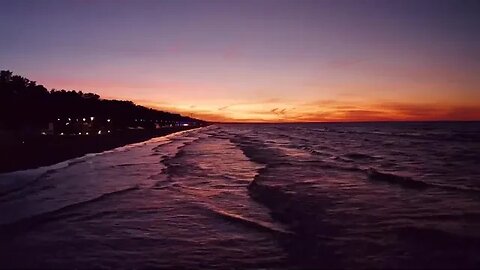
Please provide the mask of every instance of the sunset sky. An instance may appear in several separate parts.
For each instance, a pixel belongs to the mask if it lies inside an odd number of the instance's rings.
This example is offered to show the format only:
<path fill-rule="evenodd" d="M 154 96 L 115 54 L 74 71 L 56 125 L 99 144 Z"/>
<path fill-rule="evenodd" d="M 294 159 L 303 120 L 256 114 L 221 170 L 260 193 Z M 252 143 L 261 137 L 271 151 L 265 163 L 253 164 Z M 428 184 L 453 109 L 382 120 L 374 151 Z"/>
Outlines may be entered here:
<path fill-rule="evenodd" d="M 0 67 L 44 84 L 47 88 L 72 89 L 98 93 L 104 98 L 127 99 L 146 106 L 181 113 L 212 121 L 343 121 L 384 120 L 480 120 L 480 1 L 390 1 L 319 1 L 243 0 L 205 1 L 201 0 L 143 1 L 0 0 Z"/>

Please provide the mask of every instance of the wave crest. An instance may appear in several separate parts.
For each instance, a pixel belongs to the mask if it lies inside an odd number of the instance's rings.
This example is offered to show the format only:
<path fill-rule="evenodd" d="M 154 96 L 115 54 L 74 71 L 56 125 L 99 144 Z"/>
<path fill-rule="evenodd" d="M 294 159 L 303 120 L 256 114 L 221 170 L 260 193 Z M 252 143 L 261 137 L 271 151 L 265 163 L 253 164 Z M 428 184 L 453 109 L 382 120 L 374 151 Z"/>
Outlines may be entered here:
<path fill-rule="evenodd" d="M 367 170 L 367 174 L 369 179 L 375 181 L 380 181 L 403 186 L 409 188 L 420 189 L 424 189 L 429 187 L 429 184 L 426 183 L 422 181 L 415 180 L 409 177 L 404 176 L 400 176 L 395 174 L 380 172 L 372 168 L 371 168 Z"/>

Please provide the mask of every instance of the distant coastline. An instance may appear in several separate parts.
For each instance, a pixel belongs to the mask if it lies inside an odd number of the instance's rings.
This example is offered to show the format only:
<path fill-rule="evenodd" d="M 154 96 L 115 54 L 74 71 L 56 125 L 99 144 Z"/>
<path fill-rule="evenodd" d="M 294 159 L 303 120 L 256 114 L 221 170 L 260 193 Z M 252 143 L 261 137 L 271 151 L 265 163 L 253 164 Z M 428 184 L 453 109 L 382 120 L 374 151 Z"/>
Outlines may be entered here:
<path fill-rule="evenodd" d="M 208 125 L 205 121 L 172 113 L 157 110 L 134 104 L 132 101 L 102 99 L 98 94 L 72 90 L 48 90 L 44 86 L 19 75 L 14 75 L 10 70 L 1 70 L 0 75 L 0 173 L 49 165 L 89 153 L 104 151 L 128 144 L 144 141 L 154 137 L 161 136 L 188 129 Z"/>

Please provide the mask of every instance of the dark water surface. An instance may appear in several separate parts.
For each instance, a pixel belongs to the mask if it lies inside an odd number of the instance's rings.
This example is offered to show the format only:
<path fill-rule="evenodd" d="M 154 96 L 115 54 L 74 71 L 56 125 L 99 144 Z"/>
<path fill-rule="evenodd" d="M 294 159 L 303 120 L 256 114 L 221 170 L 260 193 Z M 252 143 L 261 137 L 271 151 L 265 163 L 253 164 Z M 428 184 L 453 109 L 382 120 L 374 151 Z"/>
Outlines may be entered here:
<path fill-rule="evenodd" d="M 0 175 L 0 268 L 20 267 L 77 268 L 107 267 L 116 268 L 173 267 L 190 268 L 208 267 L 213 268 L 304 268 L 308 267 L 349 268 L 471 268 L 480 267 L 480 123 L 351 123 L 347 124 L 217 125 L 172 135 L 98 154 L 93 154 L 48 167 Z"/>

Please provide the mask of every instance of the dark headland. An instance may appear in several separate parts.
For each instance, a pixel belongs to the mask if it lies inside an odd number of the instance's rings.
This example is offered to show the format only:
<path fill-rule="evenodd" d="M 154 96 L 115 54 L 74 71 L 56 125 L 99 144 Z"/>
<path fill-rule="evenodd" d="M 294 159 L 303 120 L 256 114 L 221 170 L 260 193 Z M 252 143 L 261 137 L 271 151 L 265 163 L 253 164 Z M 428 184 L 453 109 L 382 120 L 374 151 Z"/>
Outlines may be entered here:
<path fill-rule="evenodd" d="M 90 153 L 100 152 L 133 143 L 141 142 L 155 137 L 167 135 L 176 132 L 208 125 L 205 121 L 172 113 L 152 109 L 137 105 L 130 101 L 112 100 L 102 99 L 97 94 L 71 90 L 48 90 L 42 85 L 21 76 L 14 75 L 9 71 L 0 71 L 0 173 L 49 165 Z"/>

